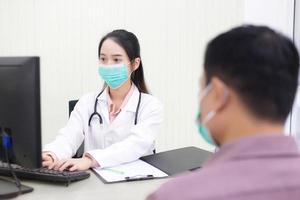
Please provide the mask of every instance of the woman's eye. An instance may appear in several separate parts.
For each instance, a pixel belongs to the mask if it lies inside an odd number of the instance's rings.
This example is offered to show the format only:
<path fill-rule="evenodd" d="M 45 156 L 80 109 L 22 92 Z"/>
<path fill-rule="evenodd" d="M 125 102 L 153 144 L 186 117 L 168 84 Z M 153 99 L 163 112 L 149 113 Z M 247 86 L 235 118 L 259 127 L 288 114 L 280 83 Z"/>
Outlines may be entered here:
<path fill-rule="evenodd" d="M 105 58 L 101 57 L 103 58 L 100 58 L 101 61 L 105 61 Z"/>
<path fill-rule="evenodd" d="M 116 59 L 118 58 L 114 59 L 114 62 L 118 62 L 117 63 L 121 61 L 121 59 Z"/>

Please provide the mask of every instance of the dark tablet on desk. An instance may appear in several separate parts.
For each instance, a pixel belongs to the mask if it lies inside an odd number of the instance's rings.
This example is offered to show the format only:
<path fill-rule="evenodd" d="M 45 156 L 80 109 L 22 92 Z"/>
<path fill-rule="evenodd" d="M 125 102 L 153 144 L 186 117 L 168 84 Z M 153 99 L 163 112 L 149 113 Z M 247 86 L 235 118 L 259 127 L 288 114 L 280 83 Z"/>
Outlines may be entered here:
<path fill-rule="evenodd" d="M 150 164 L 163 171 L 169 175 L 171 176 L 174 175 L 187 171 L 189 171 L 197 169 L 201 167 L 203 162 L 212 154 L 211 152 L 195 147 L 184 147 L 186 148 L 182 148 L 158 153 L 140 158 L 142 160 Z"/>

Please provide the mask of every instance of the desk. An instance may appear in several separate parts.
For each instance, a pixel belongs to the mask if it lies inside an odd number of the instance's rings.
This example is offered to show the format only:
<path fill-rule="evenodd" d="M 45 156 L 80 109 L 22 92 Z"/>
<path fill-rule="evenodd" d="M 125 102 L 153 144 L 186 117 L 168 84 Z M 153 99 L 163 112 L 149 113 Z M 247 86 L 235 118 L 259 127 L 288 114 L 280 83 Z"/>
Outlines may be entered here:
<path fill-rule="evenodd" d="M 87 179 L 77 182 L 71 183 L 68 187 L 60 184 L 55 184 L 47 182 L 24 180 L 23 179 L 22 184 L 33 187 L 34 191 L 30 193 L 21 195 L 16 199 L 21 200 L 33 200 L 37 199 L 50 200 L 61 200 L 59 199 L 68 200 L 91 200 L 95 199 L 100 200 L 143 200 L 146 196 L 157 188 L 163 183 L 167 181 L 170 178 L 159 179 L 155 179 L 143 181 L 126 182 L 120 183 L 109 184 L 105 184 L 92 172 L 90 172 L 91 176 Z"/>

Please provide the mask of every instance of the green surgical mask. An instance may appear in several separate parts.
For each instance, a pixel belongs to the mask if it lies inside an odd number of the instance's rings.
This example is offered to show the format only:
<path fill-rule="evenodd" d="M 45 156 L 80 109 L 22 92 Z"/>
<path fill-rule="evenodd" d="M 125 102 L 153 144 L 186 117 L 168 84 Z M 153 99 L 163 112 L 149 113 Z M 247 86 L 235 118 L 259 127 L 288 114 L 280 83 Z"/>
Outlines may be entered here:
<path fill-rule="evenodd" d="M 100 76 L 107 84 L 110 88 L 115 89 L 119 88 L 120 87 L 127 81 L 129 77 L 128 73 L 128 69 L 126 65 L 124 64 L 117 64 L 113 65 L 100 65 L 98 69 L 98 72 Z"/>
<path fill-rule="evenodd" d="M 213 139 L 209 130 L 205 125 L 208 121 L 212 119 L 215 114 L 215 112 L 210 112 L 205 119 L 210 118 L 209 120 L 202 120 L 207 122 L 206 123 L 202 122 L 200 122 L 200 120 L 201 110 L 199 113 L 199 118 L 197 126 L 198 126 L 198 132 L 203 139 L 208 143 L 212 145 L 216 146 L 216 144 Z"/>
<path fill-rule="evenodd" d="M 216 144 L 212 137 L 210 132 L 206 125 L 216 114 L 216 112 L 214 111 L 210 111 L 207 115 L 207 116 L 203 118 L 203 121 L 201 121 L 201 109 L 200 107 L 197 121 L 198 131 L 201 137 L 208 143 L 212 145 L 216 146 Z M 212 85 L 208 85 L 203 91 L 202 95 L 200 95 L 200 104 L 201 106 L 201 102 L 205 96 L 209 93 L 212 87 L 210 86 Z"/>

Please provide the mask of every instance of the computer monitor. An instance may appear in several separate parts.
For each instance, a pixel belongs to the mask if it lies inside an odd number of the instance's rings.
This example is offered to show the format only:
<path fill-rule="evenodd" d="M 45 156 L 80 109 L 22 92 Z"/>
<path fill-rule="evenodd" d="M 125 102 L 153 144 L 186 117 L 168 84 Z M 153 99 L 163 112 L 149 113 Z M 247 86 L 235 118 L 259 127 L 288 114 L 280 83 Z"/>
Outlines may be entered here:
<path fill-rule="evenodd" d="M 41 127 L 40 94 L 40 80 L 39 57 L 0 57 L 0 131 L 0 136 L 3 135 L 4 130 L 10 137 L 12 142 L 12 146 L 9 150 L 9 158 L 10 162 L 29 168 L 37 168 L 41 167 Z M 0 160 L 6 161 L 1 137 L 0 144 Z"/>

